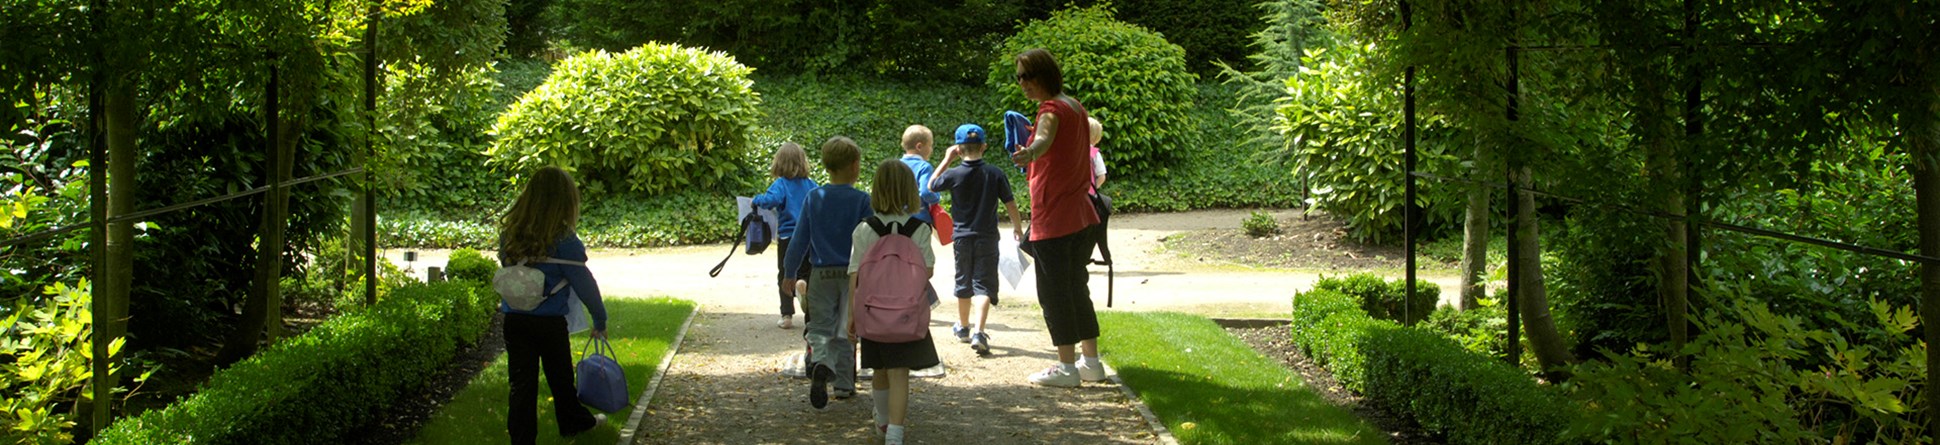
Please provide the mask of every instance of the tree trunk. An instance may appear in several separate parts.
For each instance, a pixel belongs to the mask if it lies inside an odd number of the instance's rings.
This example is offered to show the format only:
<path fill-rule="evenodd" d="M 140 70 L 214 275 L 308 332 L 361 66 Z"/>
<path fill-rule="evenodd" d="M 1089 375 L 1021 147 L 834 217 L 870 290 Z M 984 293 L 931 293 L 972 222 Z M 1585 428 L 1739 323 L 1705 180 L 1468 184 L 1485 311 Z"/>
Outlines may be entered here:
<path fill-rule="evenodd" d="M 1684 220 L 1670 219 L 1663 222 L 1664 237 L 1652 263 L 1658 275 L 1657 291 L 1673 351 L 1681 351 L 1687 337 L 1687 318 L 1689 279 L 1689 258 L 1686 249 L 1689 232 Z M 1647 175 L 1655 202 L 1663 213 L 1681 215 L 1687 211 L 1684 187 L 1680 186 L 1684 178 L 1682 164 L 1668 133 L 1660 131 L 1654 141 L 1647 144 Z"/>
<path fill-rule="evenodd" d="M 1913 160 L 1913 170 L 1920 254 L 1927 256 L 1940 256 L 1940 79 L 1927 79 L 1930 89 L 1920 100 L 1914 100 L 1899 113 L 1901 133 L 1905 135 Z M 1940 344 L 1940 264 L 1926 263 L 1920 266 L 1922 324 L 1927 345 Z M 1940 397 L 1927 396 L 1929 431 L 1940 431 Z M 1934 372 L 1940 368 L 1940 354 L 1928 353 L 1927 358 L 1927 394 L 1933 394 Z"/>
<path fill-rule="evenodd" d="M 1554 381 L 1567 377 L 1565 367 L 1574 361 L 1565 343 L 1558 332 L 1548 306 L 1540 259 L 1540 248 L 1537 212 L 1532 193 L 1524 191 L 1517 193 L 1519 207 L 1516 216 L 1519 226 L 1516 242 L 1520 244 L 1517 258 L 1509 259 L 1520 264 L 1518 311 L 1525 327 L 1524 332 L 1544 372 Z M 1525 166 L 1519 170 L 1516 180 L 1520 188 L 1528 189 L 1532 182 L 1531 169 Z"/>
<path fill-rule="evenodd" d="M 274 187 L 264 195 L 264 207 L 257 246 L 256 272 L 241 317 L 218 356 L 218 363 L 230 364 L 253 355 L 267 328 L 271 340 L 281 331 L 280 280 L 283 263 L 284 233 L 288 223 L 288 190 L 282 187 Z M 298 127 L 279 117 L 277 76 L 272 73 L 266 109 L 270 129 L 271 152 L 269 159 L 272 165 L 267 171 L 274 178 L 265 181 L 279 184 L 286 181 L 293 166 L 292 158 L 297 138 L 292 129 Z"/>
<path fill-rule="evenodd" d="M 1479 300 L 1486 296 L 1488 260 L 1487 255 L 1490 236 L 1489 216 L 1490 210 L 1490 192 L 1486 186 L 1473 184 L 1468 187 L 1466 216 L 1464 226 L 1464 250 L 1460 265 L 1461 281 L 1461 296 L 1459 310 L 1469 310 L 1479 306 Z M 1478 144 L 1476 162 L 1481 163 L 1480 157 L 1482 150 Z"/>

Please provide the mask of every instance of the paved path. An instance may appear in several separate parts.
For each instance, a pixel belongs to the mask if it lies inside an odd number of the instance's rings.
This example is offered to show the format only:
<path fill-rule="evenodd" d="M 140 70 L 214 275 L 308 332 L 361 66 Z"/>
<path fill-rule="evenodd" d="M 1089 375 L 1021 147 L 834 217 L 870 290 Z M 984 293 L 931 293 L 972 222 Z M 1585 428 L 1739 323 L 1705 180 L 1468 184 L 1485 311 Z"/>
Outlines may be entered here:
<path fill-rule="evenodd" d="M 594 251 L 589 263 L 607 296 L 671 296 L 700 302 L 701 312 L 653 401 L 638 444 L 793 444 L 872 443 L 869 396 L 834 402 L 826 413 L 807 409 L 806 380 L 782 376 L 778 371 L 791 354 L 801 351 L 800 329 L 776 329 L 778 303 L 774 293 L 775 252 L 749 257 L 737 253 L 718 278 L 705 274 L 727 251 L 726 245 L 655 249 Z M 1003 304 L 990 317 L 995 354 L 981 359 L 949 335 L 949 323 L 957 318 L 950 298 L 933 315 L 932 333 L 948 371 L 944 377 L 918 379 L 913 384 L 910 439 L 919 444 L 1142 444 L 1159 443 L 1132 402 L 1111 385 L 1091 385 L 1078 389 L 1033 388 L 1024 377 L 1053 363 L 1055 357 L 1035 303 L 1035 282 L 1027 277 L 1018 289 L 1002 289 Z M 1223 266 L 1184 259 L 1163 251 L 1161 238 L 1184 231 L 1237 227 L 1248 212 L 1231 210 L 1160 214 L 1124 215 L 1114 220 L 1112 238 L 1118 263 L 1115 310 L 1167 310 L 1231 316 L 1283 316 L 1291 310 L 1291 295 L 1311 287 L 1318 273 Z M 951 257 L 939 247 L 936 287 L 950 290 Z M 1093 298 L 1104 311 L 1106 279 L 1103 267 L 1092 268 Z M 417 267 L 443 264 L 448 251 L 421 252 Z M 1455 289 L 1453 277 L 1427 277 L 1448 290 Z M 386 253 L 401 263 L 400 250 Z M 1445 291 L 1444 302 L 1455 296 Z"/>

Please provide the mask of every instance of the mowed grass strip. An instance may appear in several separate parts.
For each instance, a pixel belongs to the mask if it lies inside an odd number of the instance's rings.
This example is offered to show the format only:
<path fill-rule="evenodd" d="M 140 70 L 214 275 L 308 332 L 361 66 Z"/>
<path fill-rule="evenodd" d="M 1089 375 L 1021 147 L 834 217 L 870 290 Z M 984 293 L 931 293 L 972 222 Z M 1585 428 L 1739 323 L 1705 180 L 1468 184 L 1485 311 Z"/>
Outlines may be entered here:
<path fill-rule="evenodd" d="M 608 334 L 616 359 L 625 370 L 631 401 L 636 401 L 654 375 L 686 318 L 695 308 L 694 302 L 667 298 L 638 299 L 624 298 L 608 298 L 604 301 L 608 316 Z M 500 354 L 493 364 L 479 373 L 466 388 L 436 414 L 410 443 L 426 445 L 470 445 L 508 442 L 506 414 L 509 389 L 505 354 Z M 570 439 L 558 436 L 550 395 L 542 373 L 537 408 L 538 444 L 588 443 L 611 444 L 618 441 L 620 432 L 634 407 L 608 414 L 605 424 Z M 575 363 L 587 344 L 587 333 L 572 335 Z"/>
<path fill-rule="evenodd" d="M 1114 312 L 1098 312 L 1103 334 L 1098 343 L 1103 357 L 1183 444 L 1386 444 L 1386 434 L 1345 409 L 1331 404 L 1279 361 L 1266 357 L 1206 318 L 1178 313 Z"/>

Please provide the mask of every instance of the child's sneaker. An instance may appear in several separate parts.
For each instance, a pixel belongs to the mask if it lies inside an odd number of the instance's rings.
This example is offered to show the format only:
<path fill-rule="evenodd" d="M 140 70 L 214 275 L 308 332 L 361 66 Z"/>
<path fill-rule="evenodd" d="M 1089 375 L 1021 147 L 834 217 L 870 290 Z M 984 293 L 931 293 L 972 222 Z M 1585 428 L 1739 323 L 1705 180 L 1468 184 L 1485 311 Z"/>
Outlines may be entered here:
<path fill-rule="evenodd" d="M 853 389 L 842 389 L 838 388 L 830 391 L 829 395 L 835 399 L 844 400 L 854 397 L 856 393 Z"/>
<path fill-rule="evenodd" d="M 978 355 L 990 355 L 989 337 L 987 333 L 983 332 L 974 333 L 970 338 L 970 346 Z"/>
<path fill-rule="evenodd" d="M 885 445 L 905 445 L 906 429 L 901 425 L 888 425 L 884 427 L 884 441 Z"/>
<path fill-rule="evenodd" d="M 788 316 L 782 316 L 779 320 L 777 324 L 778 328 L 783 329 L 792 329 L 794 325 L 792 319 L 792 315 Z"/>
<path fill-rule="evenodd" d="M 1076 365 L 1078 378 L 1086 382 L 1101 382 L 1107 380 L 1106 372 L 1101 362 L 1094 359 L 1088 360 L 1081 359 Z"/>
<path fill-rule="evenodd" d="M 816 364 L 811 371 L 811 384 L 809 398 L 812 407 L 818 410 L 827 410 L 829 395 L 827 386 L 829 378 L 833 375 L 833 371 L 825 365 Z"/>
<path fill-rule="evenodd" d="M 1055 365 L 1037 373 L 1032 375 L 1029 378 L 1032 383 L 1044 386 L 1070 388 L 1074 388 L 1081 385 L 1079 376 L 1074 372 L 1063 369 L 1063 365 Z"/>
<path fill-rule="evenodd" d="M 969 329 L 961 325 L 954 325 L 952 328 L 953 335 L 962 343 L 971 343 L 971 334 Z"/>

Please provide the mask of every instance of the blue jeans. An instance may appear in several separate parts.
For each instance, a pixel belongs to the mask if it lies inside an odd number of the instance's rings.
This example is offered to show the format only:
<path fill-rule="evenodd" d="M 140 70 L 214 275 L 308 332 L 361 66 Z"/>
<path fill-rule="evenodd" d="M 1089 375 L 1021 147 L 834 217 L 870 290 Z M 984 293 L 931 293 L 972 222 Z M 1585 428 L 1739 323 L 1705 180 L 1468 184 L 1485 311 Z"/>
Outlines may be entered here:
<path fill-rule="evenodd" d="M 803 301 L 803 310 L 808 320 L 804 335 L 811 352 L 809 359 L 810 365 L 817 364 L 827 366 L 835 372 L 830 384 L 834 389 L 854 391 L 855 387 L 856 345 L 850 341 L 847 327 L 849 320 L 851 300 L 850 281 L 846 266 L 833 267 L 816 267 L 812 270 L 806 297 Z"/>

